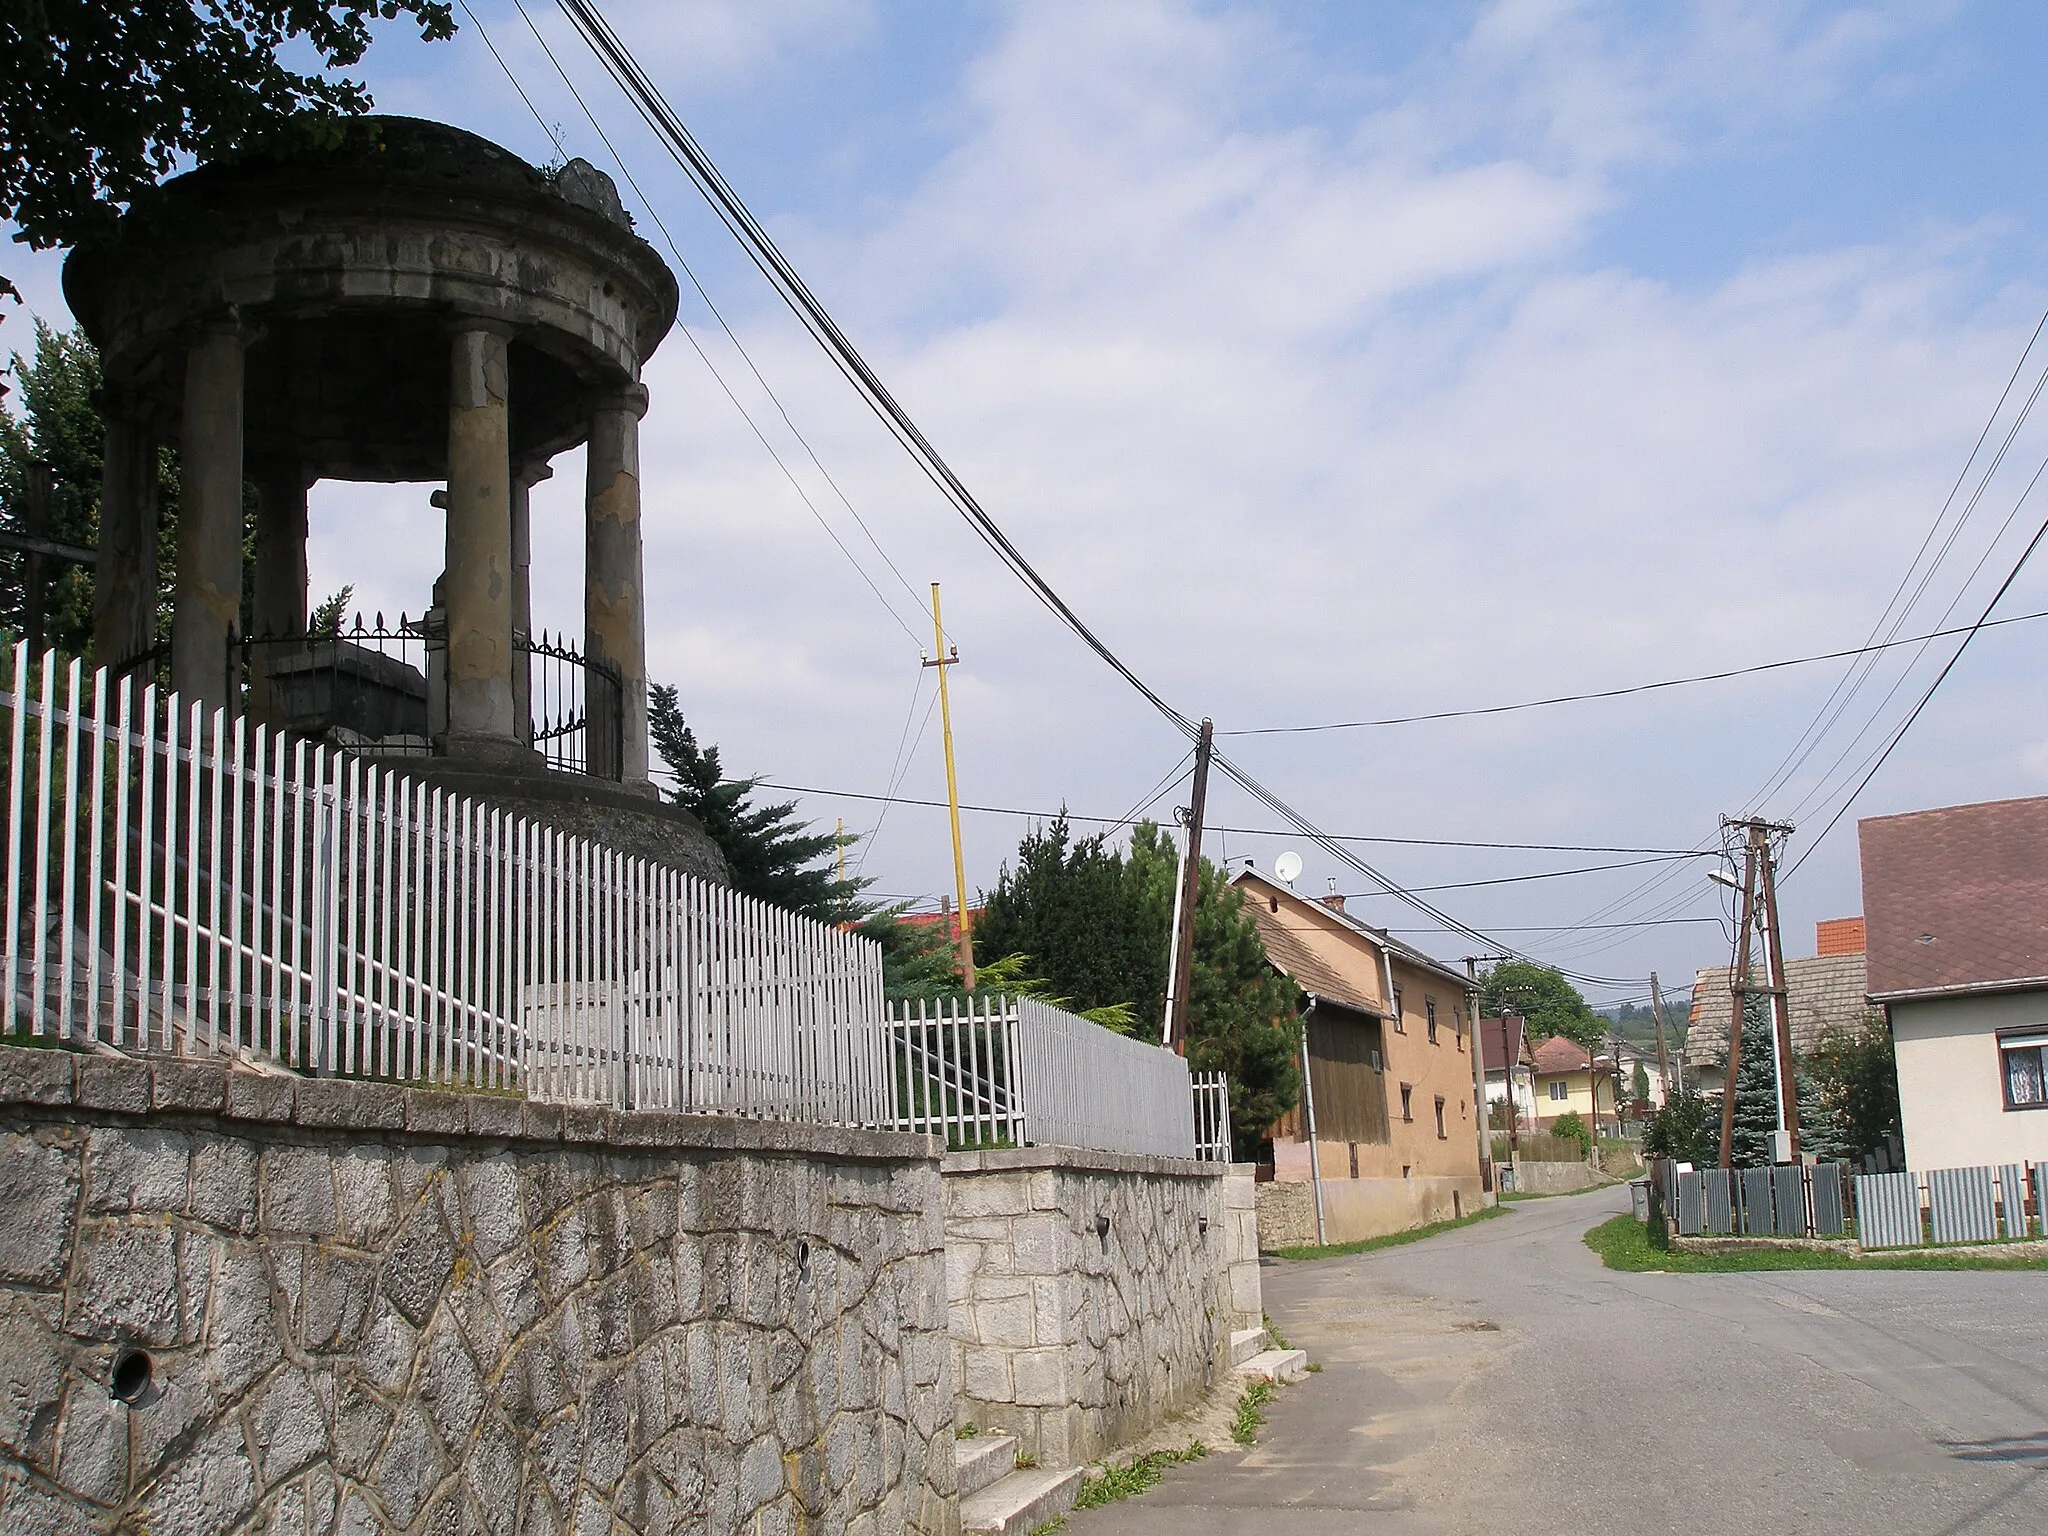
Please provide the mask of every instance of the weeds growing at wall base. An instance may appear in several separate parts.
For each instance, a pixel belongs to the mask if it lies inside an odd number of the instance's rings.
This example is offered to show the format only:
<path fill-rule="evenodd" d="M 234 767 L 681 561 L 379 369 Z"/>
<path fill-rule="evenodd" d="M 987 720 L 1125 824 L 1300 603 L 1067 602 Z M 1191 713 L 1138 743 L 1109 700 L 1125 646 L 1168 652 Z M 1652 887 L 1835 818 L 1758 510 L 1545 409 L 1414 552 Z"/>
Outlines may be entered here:
<path fill-rule="evenodd" d="M 1100 1475 L 1085 1481 L 1076 1501 L 1077 1508 L 1094 1508 L 1122 1500 L 1143 1492 L 1161 1480 L 1165 1466 L 1202 1459 L 1207 1453 L 1207 1447 L 1199 1440 L 1193 1440 L 1186 1448 L 1156 1450 L 1121 1463 L 1104 1462 Z"/>

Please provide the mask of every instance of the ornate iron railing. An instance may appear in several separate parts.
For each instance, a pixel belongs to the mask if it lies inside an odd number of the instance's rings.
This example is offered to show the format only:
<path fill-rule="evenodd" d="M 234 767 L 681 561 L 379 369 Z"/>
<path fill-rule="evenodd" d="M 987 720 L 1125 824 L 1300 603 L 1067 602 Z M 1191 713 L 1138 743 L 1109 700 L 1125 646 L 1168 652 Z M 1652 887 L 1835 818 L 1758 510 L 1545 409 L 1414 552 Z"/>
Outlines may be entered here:
<path fill-rule="evenodd" d="M 224 696 L 260 721 L 337 741 L 362 755 L 383 757 L 429 756 L 446 729 L 445 629 L 438 615 L 399 618 L 393 627 L 380 612 L 369 622 L 360 613 L 333 631 L 229 637 Z M 625 689 L 618 668 L 604 660 L 582 656 L 560 633 L 514 636 L 514 700 L 526 743 L 540 753 L 549 768 L 617 781 L 622 775 Z M 110 679 L 169 687 L 169 646 L 161 643 L 108 669 Z"/>

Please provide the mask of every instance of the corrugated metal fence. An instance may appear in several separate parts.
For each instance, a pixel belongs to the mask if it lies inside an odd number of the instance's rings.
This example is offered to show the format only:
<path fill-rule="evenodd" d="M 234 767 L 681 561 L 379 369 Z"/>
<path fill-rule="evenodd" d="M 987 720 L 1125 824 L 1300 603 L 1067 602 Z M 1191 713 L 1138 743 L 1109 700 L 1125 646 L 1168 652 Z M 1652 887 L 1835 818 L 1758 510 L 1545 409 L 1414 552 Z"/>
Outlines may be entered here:
<path fill-rule="evenodd" d="M 1666 1201 L 1680 1235 L 1843 1236 L 1850 1231 L 1851 1195 L 1856 1239 L 1866 1249 L 2022 1240 L 2048 1236 L 2043 1217 L 2042 1193 L 2048 1190 L 2048 1162 L 1933 1170 L 1923 1175 L 1907 1171 L 1854 1175 L 1842 1164 L 1677 1172 L 1664 1163 Z"/>
<path fill-rule="evenodd" d="M 1228 1159 L 1229 1147 L 1227 1084 L 1220 1073 L 1194 1080 L 1183 1058 L 1158 1046 L 1124 1036 L 1035 999 L 972 998 L 898 1006 L 886 1027 L 889 1054 L 894 1063 L 895 1126 L 942 1136 L 954 1150 L 1039 1144 L 1061 1145 L 1124 1153 Z"/>

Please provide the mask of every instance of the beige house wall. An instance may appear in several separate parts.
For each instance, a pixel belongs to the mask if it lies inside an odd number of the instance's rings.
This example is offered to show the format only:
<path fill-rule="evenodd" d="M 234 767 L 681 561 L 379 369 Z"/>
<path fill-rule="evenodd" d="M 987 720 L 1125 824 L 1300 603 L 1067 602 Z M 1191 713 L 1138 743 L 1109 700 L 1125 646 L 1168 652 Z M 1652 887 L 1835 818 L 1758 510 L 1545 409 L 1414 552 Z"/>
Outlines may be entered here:
<path fill-rule="evenodd" d="M 2048 1160 L 2048 1109 L 2007 1110 L 1996 1034 L 1997 1030 L 2048 1026 L 2048 992 L 2031 992 L 1893 1003 L 1890 1007 L 1900 1093 L 1901 1119 L 1907 1166 L 1916 1171 L 1944 1168 Z"/>
<path fill-rule="evenodd" d="M 1382 1030 L 1389 1137 L 1385 1144 L 1318 1140 L 1326 1235 L 1330 1242 L 1351 1241 L 1441 1220 L 1479 1208 L 1489 1200 L 1482 1187 L 1473 1099 L 1472 1040 L 1463 981 L 1393 953 L 1392 977 L 1401 1002 L 1397 1019 L 1387 994 L 1386 959 L 1381 946 L 1323 906 L 1255 879 L 1242 882 L 1250 902 L 1279 901 L 1294 937 L 1388 1017 Z M 1308 1185 L 1312 1176 L 1305 1114 L 1299 1109 L 1282 1122 L 1274 1139 L 1274 1183 Z M 1269 1206 L 1286 1231 L 1291 1223 L 1295 1197 L 1265 1185 L 1260 1189 L 1261 1241 L 1266 1248 L 1290 1245 L 1265 1230 Z M 1409 1086 L 1409 1118 L 1402 1117 L 1402 1085 Z M 1433 1042 L 1429 1027 L 1430 1002 L 1434 1001 L 1437 1026 Z M 1443 1133 L 1437 1132 L 1437 1099 L 1443 1100 Z M 1301 1241 L 1314 1242 L 1312 1200 L 1309 1235 Z"/>
<path fill-rule="evenodd" d="M 1569 1112 L 1575 1112 L 1587 1121 L 1593 1104 L 1588 1084 L 1589 1071 L 1581 1069 L 1573 1072 L 1549 1074 L 1535 1073 L 1535 1102 L 1537 1129 L 1546 1130 L 1556 1120 Z M 1612 1131 L 1615 1115 L 1611 1082 L 1603 1077 L 1598 1084 L 1598 1114 L 1603 1124 Z M 1560 1100 L 1551 1097 L 1553 1083 L 1563 1083 L 1568 1096 Z"/>

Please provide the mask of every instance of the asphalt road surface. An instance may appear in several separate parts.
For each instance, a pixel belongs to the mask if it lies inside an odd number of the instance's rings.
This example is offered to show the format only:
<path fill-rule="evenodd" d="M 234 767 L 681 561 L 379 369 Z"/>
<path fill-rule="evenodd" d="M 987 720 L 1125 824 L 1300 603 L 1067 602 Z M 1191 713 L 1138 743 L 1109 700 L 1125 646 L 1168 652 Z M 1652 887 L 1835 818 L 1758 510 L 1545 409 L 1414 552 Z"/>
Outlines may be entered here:
<path fill-rule="evenodd" d="M 1284 1334 L 1325 1369 L 1280 1393 L 1257 1445 L 1175 1469 L 1143 1497 L 1069 1517 L 1069 1536 L 1322 1536 L 1353 1532 L 1597 1533 L 2048 1533 L 2048 1275 L 2025 1273 L 1792 1272 L 1703 1276 L 1608 1272 L 1579 1239 L 1588 1227 L 1627 1206 L 1626 1190 L 1522 1203 L 1503 1216 L 1413 1245 L 1344 1259 L 1266 1266 L 1265 1306 Z"/>

